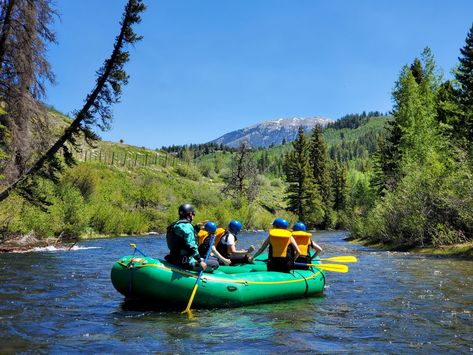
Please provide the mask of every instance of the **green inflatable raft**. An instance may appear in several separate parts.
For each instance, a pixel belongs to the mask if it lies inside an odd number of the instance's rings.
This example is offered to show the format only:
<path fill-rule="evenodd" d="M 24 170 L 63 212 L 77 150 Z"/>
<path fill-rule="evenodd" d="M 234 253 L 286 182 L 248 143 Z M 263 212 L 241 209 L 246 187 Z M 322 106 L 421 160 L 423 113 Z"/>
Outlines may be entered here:
<path fill-rule="evenodd" d="M 273 272 L 266 271 L 266 264 L 260 260 L 253 264 L 234 266 L 221 266 L 212 273 L 204 273 L 199 283 L 199 287 L 192 306 L 198 308 L 233 307 L 251 304 L 306 297 L 321 294 L 325 284 L 325 275 L 323 271 L 315 267 L 308 270 L 294 270 L 289 273 Z M 115 289 L 129 299 L 151 301 L 154 305 L 166 307 L 172 306 L 183 307 L 187 304 L 198 275 L 197 272 L 182 269 L 163 260 L 154 259 L 150 257 L 130 256 L 123 257 L 114 264 L 111 273 L 111 279 Z"/>

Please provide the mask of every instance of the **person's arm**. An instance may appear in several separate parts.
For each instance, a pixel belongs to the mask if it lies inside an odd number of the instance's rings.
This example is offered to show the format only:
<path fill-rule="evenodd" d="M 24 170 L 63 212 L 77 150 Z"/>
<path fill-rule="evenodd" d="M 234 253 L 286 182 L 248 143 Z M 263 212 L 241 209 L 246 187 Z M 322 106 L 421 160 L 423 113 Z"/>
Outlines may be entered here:
<path fill-rule="evenodd" d="M 254 255 L 249 257 L 249 260 L 252 261 L 264 251 L 269 244 L 269 236 L 264 242 L 262 245 Z"/>
<path fill-rule="evenodd" d="M 224 258 L 218 251 L 214 245 L 212 247 L 212 252 L 214 256 L 215 256 L 226 265 L 230 265 L 232 260 Z"/>
<path fill-rule="evenodd" d="M 205 221 L 201 221 L 197 223 L 193 226 L 196 234 L 201 230 L 202 230 L 204 226 L 208 221 L 209 220 L 203 220 Z"/>
<path fill-rule="evenodd" d="M 236 250 L 235 244 L 231 244 L 233 245 L 227 245 L 228 250 L 230 255 L 234 254 L 237 255 L 245 254 L 253 252 L 255 249 L 253 245 L 252 245 L 247 249 Z"/>
<path fill-rule="evenodd" d="M 236 248 L 235 237 L 231 234 L 229 234 L 226 238 L 227 246 L 226 244 L 227 249 L 227 253 L 230 255 L 240 255 L 250 253 L 254 250 L 254 246 L 251 246 L 247 249 L 243 249 L 237 250 Z"/>
<path fill-rule="evenodd" d="M 314 255 L 311 257 L 314 258 L 321 252 L 322 252 L 323 249 L 317 244 L 311 240 L 311 245 L 312 247 L 315 251 Z"/>
<path fill-rule="evenodd" d="M 294 249 L 294 254 L 295 252 L 294 259 L 295 260 L 299 257 L 301 253 L 296 241 L 295 240 L 291 235 L 291 237 L 290 242 Z"/>

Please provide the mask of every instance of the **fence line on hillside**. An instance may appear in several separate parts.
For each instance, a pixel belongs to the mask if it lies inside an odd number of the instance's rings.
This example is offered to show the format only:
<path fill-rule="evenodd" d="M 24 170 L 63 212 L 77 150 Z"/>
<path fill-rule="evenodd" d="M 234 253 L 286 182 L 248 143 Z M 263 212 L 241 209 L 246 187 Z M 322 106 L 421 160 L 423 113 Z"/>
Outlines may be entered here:
<path fill-rule="evenodd" d="M 179 165 L 190 165 L 190 161 L 185 161 L 171 154 L 159 152 L 145 152 L 147 153 L 125 151 L 121 152 L 112 150 L 92 149 L 82 149 L 82 151 L 75 154 L 75 158 L 80 161 L 89 162 L 98 162 L 109 166 L 134 168 L 135 167 L 158 166 L 167 167 L 175 167 Z"/>

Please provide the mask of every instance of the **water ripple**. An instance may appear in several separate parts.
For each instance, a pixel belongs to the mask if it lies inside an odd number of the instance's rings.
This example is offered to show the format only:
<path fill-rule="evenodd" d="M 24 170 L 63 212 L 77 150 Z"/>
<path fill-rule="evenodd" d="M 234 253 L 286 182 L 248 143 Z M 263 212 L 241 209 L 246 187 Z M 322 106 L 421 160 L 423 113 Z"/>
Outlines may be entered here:
<path fill-rule="evenodd" d="M 286 352 L 327 353 L 452 353 L 471 352 L 471 335 L 473 331 L 473 261 L 415 255 L 410 253 L 384 252 L 346 243 L 342 239 L 345 234 L 340 232 L 317 233 L 317 241 L 323 245 L 326 256 L 356 255 L 359 263 L 349 265 L 350 273 L 327 273 L 327 285 L 323 296 L 233 309 L 195 310 L 193 320 L 177 311 L 127 303 L 113 288 L 110 281 L 110 267 L 118 258 L 132 252 L 129 243 L 135 243 L 149 255 L 162 256 L 166 249 L 164 238 L 153 237 L 92 240 L 79 243 L 72 252 L 62 249 L 0 255 L 0 352 L 66 353 L 91 352 L 115 353 L 122 352 L 156 352 L 179 353 L 203 352 L 248 353 Z M 262 242 L 266 236 L 262 233 L 241 235 L 240 244 L 244 247 Z"/>

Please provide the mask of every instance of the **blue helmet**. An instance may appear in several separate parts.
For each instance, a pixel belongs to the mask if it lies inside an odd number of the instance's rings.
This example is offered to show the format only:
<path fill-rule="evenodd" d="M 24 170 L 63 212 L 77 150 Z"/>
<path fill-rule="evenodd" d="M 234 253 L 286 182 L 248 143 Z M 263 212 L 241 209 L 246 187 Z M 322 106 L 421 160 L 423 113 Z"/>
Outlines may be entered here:
<path fill-rule="evenodd" d="M 241 230 L 242 229 L 242 225 L 240 221 L 236 220 L 231 220 L 228 226 L 229 231 L 234 234 L 238 234 Z"/>
<path fill-rule="evenodd" d="M 217 226 L 214 222 L 213 222 L 210 221 L 205 224 L 204 228 L 208 233 L 213 234 L 216 232 Z"/>
<path fill-rule="evenodd" d="M 299 222 L 295 223 L 293 227 L 293 231 L 302 231 L 306 232 L 306 225 L 302 222 Z"/>
<path fill-rule="evenodd" d="M 286 219 L 282 218 L 277 218 L 272 222 L 273 227 L 283 229 L 287 229 L 289 225 L 289 223 Z"/>

